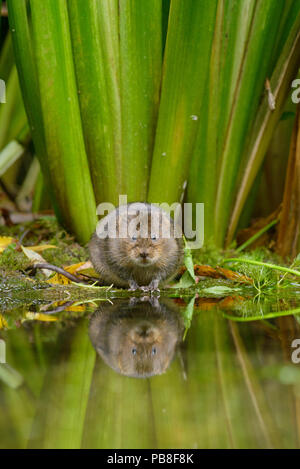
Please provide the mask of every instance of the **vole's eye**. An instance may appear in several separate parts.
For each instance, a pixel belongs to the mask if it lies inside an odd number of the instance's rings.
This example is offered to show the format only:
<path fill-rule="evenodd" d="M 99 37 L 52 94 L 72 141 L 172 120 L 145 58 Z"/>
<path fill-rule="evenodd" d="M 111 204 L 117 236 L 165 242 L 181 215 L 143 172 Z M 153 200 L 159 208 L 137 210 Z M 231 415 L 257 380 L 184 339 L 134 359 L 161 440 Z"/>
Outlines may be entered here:
<path fill-rule="evenodd" d="M 157 352 L 156 348 L 154 346 L 152 349 L 152 355 L 155 355 Z"/>
<path fill-rule="evenodd" d="M 135 348 L 132 349 L 132 354 L 135 355 L 137 354 L 137 349 Z"/>

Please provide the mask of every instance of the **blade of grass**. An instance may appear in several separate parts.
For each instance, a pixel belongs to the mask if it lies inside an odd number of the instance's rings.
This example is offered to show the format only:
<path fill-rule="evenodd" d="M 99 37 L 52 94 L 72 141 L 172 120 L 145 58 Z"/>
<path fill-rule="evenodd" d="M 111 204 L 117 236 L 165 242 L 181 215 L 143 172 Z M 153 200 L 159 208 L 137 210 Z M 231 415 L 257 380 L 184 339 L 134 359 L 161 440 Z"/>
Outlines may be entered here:
<path fill-rule="evenodd" d="M 205 94 L 203 105 L 203 109 L 206 114 L 206 120 L 200 120 L 198 132 L 189 175 L 187 196 L 189 202 L 200 202 L 204 203 L 205 215 L 205 239 L 211 239 L 214 231 L 214 218 L 215 196 L 217 185 L 217 165 L 219 138 L 216 138 L 216 129 L 218 128 L 221 111 L 224 107 L 219 105 L 219 89 L 223 86 L 221 78 L 221 66 L 223 50 L 222 51 L 223 21 L 224 11 L 230 2 L 219 1 L 217 10 L 214 34 Z M 202 157 L 207 154 L 209 157 Z"/>
<path fill-rule="evenodd" d="M 149 172 L 153 147 L 158 109 L 161 74 L 162 50 L 162 0 L 143 1 L 137 0 L 119 0 L 120 16 L 120 82 L 122 113 L 122 165 L 124 176 L 124 187 L 129 201 L 146 200 L 147 194 Z"/>
<path fill-rule="evenodd" d="M 292 29 L 290 31 L 281 54 L 277 61 L 276 67 L 270 81 L 272 90 L 276 100 L 276 108 L 273 112 L 269 109 L 266 98 L 264 99 L 258 111 L 253 128 L 246 145 L 245 152 L 247 162 L 243 165 L 241 178 L 237 192 L 229 223 L 226 240 L 228 245 L 233 238 L 241 213 L 253 183 L 261 165 L 269 144 L 275 127 L 281 115 L 284 104 L 288 93 L 290 89 L 290 83 L 295 76 L 299 67 L 300 53 L 300 6 L 296 17 L 295 17 Z"/>
<path fill-rule="evenodd" d="M 181 201 L 189 170 L 189 166 L 199 124 L 201 120 L 202 104 L 209 64 L 216 14 L 217 2 L 213 0 L 209 2 L 196 2 L 192 0 L 188 0 L 184 2 L 178 1 L 171 2 L 167 40 L 165 50 L 161 98 L 149 187 L 148 198 L 150 202 L 164 202 L 171 203 Z"/>
<path fill-rule="evenodd" d="M 33 29 L 33 38 L 42 113 L 47 151 L 51 173 L 51 179 L 64 220 L 64 224 L 77 236 L 78 240 L 84 243 L 88 241 L 96 225 L 96 208 L 84 144 L 72 54 L 67 3 L 62 1 L 54 2 L 50 0 L 30 0 Z"/>
<path fill-rule="evenodd" d="M 9 23 L 12 36 L 15 57 L 24 103 L 37 156 L 39 159 L 44 176 L 46 186 L 57 215 L 60 221 L 62 220 L 58 205 L 56 202 L 52 185 L 51 180 L 45 140 L 42 113 L 40 103 L 39 88 L 34 54 L 32 42 L 32 32 L 30 28 L 27 8 L 30 4 L 25 0 L 8 0 L 7 3 L 9 14 Z"/>
<path fill-rule="evenodd" d="M 118 0 L 87 0 L 83 2 L 71 0 L 68 5 L 74 59 L 85 143 L 90 166 L 97 203 L 108 201 L 117 205 L 118 195 L 124 193 L 124 176 L 122 170 L 122 124 L 120 95 L 119 21 Z"/>
<path fill-rule="evenodd" d="M 18 79 L 17 71 L 15 66 L 13 66 L 7 82 L 6 89 L 6 101 L 5 105 L 1 105 L 0 110 L 0 150 L 8 143 L 10 135 L 8 134 L 14 134 L 14 138 L 18 134 L 19 128 L 16 129 L 13 125 L 13 120 L 17 112 L 22 114 L 24 124 L 26 122 L 26 118 L 20 91 Z M 12 130 L 12 126 L 14 127 Z"/>
<path fill-rule="evenodd" d="M 11 34 L 9 31 L 6 36 L 5 40 L 0 52 L 0 76 L 5 82 L 8 80 L 12 67 L 14 63 L 13 49 L 12 42 Z"/>
<path fill-rule="evenodd" d="M 224 313 L 223 316 L 232 321 L 239 322 L 263 321 L 269 319 L 273 319 L 282 317 L 295 315 L 300 313 L 300 308 L 290 310 L 277 312 L 264 314 L 262 315 L 243 317 L 228 315 Z"/>
<path fill-rule="evenodd" d="M 296 257 L 300 250 L 300 173 L 300 108 L 299 105 L 294 126 L 290 147 L 289 157 L 285 185 L 280 222 L 278 230 L 277 247 L 277 252 L 283 257 L 291 256 L 292 258 Z"/>
<path fill-rule="evenodd" d="M 249 32 L 239 73 L 223 147 L 216 202 L 215 217 L 215 237 L 218 245 L 222 245 L 225 237 L 228 217 L 229 217 L 234 196 L 234 189 L 240 161 L 240 156 L 246 136 L 256 112 L 267 75 L 268 75 L 274 42 L 276 38 L 276 31 L 285 3 L 281 1 L 275 3 L 271 0 L 263 1 L 258 0 L 255 4 L 255 9 Z"/>
<path fill-rule="evenodd" d="M 280 271 L 290 273 L 291 275 L 300 276 L 300 271 L 294 270 L 296 269 L 287 268 L 282 266 L 269 263 L 262 262 L 249 259 L 239 258 L 228 258 L 223 260 L 224 263 L 231 262 L 238 262 L 261 266 L 270 268 L 271 269 Z"/>
<path fill-rule="evenodd" d="M 16 141 L 11 141 L 0 153 L 0 177 L 21 157 L 24 153 L 24 147 L 21 145 Z"/>
<path fill-rule="evenodd" d="M 268 224 L 256 233 L 241 245 L 235 250 L 237 253 L 240 252 L 245 249 L 255 241 L 272 227 L 275 226 L 278 222 L 277 218 L 276 220 L 274 220 Z"/>

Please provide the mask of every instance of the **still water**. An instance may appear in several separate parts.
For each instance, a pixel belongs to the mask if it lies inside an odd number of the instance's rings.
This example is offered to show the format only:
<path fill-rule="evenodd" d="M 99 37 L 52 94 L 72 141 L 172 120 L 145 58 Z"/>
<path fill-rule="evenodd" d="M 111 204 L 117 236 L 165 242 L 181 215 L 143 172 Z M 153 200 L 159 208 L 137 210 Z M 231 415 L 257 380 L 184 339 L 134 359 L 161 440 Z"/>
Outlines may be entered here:
<path fill-rule="evenodd" d="M 300 307 L 299 292 L 291 292 L 283 297 L 246 298 L 239 296 L 216 298 L 117 298 L 85 304 L 73 303 L 50 305 L 23 305 L 21 309 L 1 311 L 0 358 L 7 363 L 0 364 L 0 448 L 262 448 L 300 448 Z"/>

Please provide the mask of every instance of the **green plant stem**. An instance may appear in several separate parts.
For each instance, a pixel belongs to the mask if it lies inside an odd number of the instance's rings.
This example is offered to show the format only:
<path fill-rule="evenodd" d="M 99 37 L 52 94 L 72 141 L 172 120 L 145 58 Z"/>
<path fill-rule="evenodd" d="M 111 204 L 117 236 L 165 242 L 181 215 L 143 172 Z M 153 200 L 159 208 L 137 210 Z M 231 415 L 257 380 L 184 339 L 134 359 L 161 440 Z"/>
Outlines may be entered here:
<path fill-rule="evenodd" d="M 274 131 L 276 125 L 282 114 L 282 110 L 287 96 L 291 89 L 291 82 L 297 73 L 299 68 L 300 52 L 300 10 L 298 6 L 297 14 L 295 17 L 294 22 L 285 41 L 284 47 L 279 58 L 277 60 L 276 67 L 270 80 L 272 91 L 276 101 L 276 107 L 273 112 L 268 106 L 267 99 L 264 99 L 259 108 L 257 114 L 251 133 L 248 135 L 243 158 L 248 160 L 243 164 L 241 177 L 230 219 L 226 237 L 227 246 L 232 240 L 242 211 L 248 196 L 262 163 Z"/>
<path fill-rule="evenodd" d="M 96 208 L 84 143 L 73 61 L 69 25 L 67 3 L 63 1 L 54 2 L 50 0 L 30 0 L 32 16 L 34 47 L 40 96 L 41 108 L 49 166 L 56 198 L 59 203 L 63 217 L 64 225 L 75 234 L 78 240 L 84 244 L 88 241 L 96 225 Z"/>
<path fill-rule="evenodd" d="M 300 308 L 295 309 L 283 311 L 276 313 L 270 313 L 259 316 L 243 317 L 237 317 L 224 313 L 223 312 L 223 317 L 232 321 L 241 322 L 247 322 L 263 320 L 271 319 L 298 314 L 300 313 Z"/>
<path fill-rule="evenodd" d="M 246 241 L 240 246 L 236 249 L 236 252 L 240 252 L 246 248 L 250 245 L 266 232 L 272 227 L 277 224 L 279 220 L 276 219 L 271 222 L 256 233 L 250 238 Z"/>
<path fill-rule="evenodd" d="M 148 200 L 152 202 L 166 202 L 170 204 L 183 200 L 190 163 L 197 133 L 201 119 L 203 99 L 205 90 L 216 17 L 217 2 L 214 0 L 206 2 L 187 0 L 183 1 L 172 1 L 169 16 L 168 31 L 164 57 L 162 88 L 155 142 L 151 171 L 148 195 Z"/>
<path fill-rule="evenodd" d="M 273 50 L 273 43 L 276 38 L 276 29 L 279 23 L 284 4 L 281 0 L 275 3 L 271 0 L 258 0 L 255 4 L 255 10 L 243 54 L 243 60 L 241 64 L 225 136 L 221 159 L 215 212 L 215 236 L 218 245 L 223 245 L 234 198 L 235 187 L 241 159 L 241 152 L 244 146 L 244 142 L 260 101 Z"/>
<path fill-rule="evenodd" d="M 59 221 L 62 221 L 60 210 L 55 197 L 52 185 L 46 146 L 42 114 L 41 109 L 37 73 L 32 41 L 32 30 L 31 32 L 27 8 L 29 4 L 27 0 L 7 0 L 10 27 L 12 34 L 14 53 L 24 104 L 30 127 L 30 130 L 34 144 L 36 153 L 41 165 L 44 176 L 45 184 L 48 191 L 54 208 Z"/>
<path fill-rule="evenodd" d="M 117 205 L 118 194 L 125 193 L 122 168 L 122 124 L 120 88 L 119 21 L 118 0 L 86 0 L 82 2 L 75 0 L 69 0 L 68 7 L 74 60 L 84 136 L 87 154 L 89 161 L 95 194 L 97 203 L 108 201 Z"/>
<path fill-rule="evenodd" d="M 300 277 L 300 271 L 299 271 L 281 266 L 276 265 L 248 259 L 240 258 L 228 258 L 230 259 L 226 259 L 222 262 L 226 263 L 229 262 L 235 262 L 246 263 L 259 266 L 267 267 L 271 269 L 289 273 L 289 274 L 293 275 L 298 276 Z"/>

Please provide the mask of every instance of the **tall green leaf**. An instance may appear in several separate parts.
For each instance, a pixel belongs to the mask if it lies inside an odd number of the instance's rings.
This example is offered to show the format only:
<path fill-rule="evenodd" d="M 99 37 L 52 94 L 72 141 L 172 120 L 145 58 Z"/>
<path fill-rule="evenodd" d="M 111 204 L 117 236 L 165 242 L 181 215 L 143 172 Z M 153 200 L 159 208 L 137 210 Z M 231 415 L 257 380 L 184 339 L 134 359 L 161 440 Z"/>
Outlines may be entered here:
<path fill-rule="evenodd" d="M 8 0 L 9 23 L 13 41 L 15 59 L 24 103 L 37 156 L 38 157 L 44 174 L 45 182 L 58 217 L 61 221 L 60 211 L 55 199 L 51 179 L 48 161 L 43 122 L 40 100 L 38 81 L 35 61 L 32 40 L 32 33 L 29 20 L 27 7 L 29 2 L 25 0 Z"/>
<path fill-rule="evenodd" d="M 116 204 L 118 200 L 118 194 L 125 190 L 124 185 L 124 176 L 122 170 L 122 125 L 120 88 L 119 23 L 118 0 L 104 0 L 100 2 L 96 0 L 87 0 L 83 2 L 76 0 L 70 0 L 68 4 L 73 51 L 84 137 L 97 203 L 104 201 L 109 201 Z"/>
<path fill-rule="evenodd" d="M 189 0 L 183 2 L 179 0 L 172 0 L 170 10 L 168 32 L 164 58 L 162 88 L 153 159 L 151 171 L 148 198 L 152 202 L 166 202 L 171 203 L 181 200 L 188 174 L 191 157 L 198 127 L 207 118 L 202 118 L 202 101 L 206 83 L 216 14 L 217 1 L 204 2 Z"/>
<path fill-rule="evenodd" d="M 271 58 L 277 29 L 284 5 L 282 1 L 275 2 L 271 0 L 259 1 L 255 4 L 255 10 L 251 24 L 247 41 L 244 50 L 243 59 L 240 69 L 229 120 L 226 132 L 220 165 L 220 172 L 217 191 L 215 215 L 215 236 L 218 244 L 223 244 L 229 215 L 234 194 L 235 181 L 238 173 L 239 161 L 244 142 L 256 112 L 259 101 L 264 88 L 264 84 L 269 72 L 269 65 Z"/>
<path fill-rule="evenodd" d="M 35 0 L 30 0 L 33 29 L 33 41 L 40 95 L 40 99 L 47 151 L 52 182 L 64 219 L 65 224 L 75 233 L 80 241 L 87 242 L 95 226 L 96 220 L 96 210 L 93 192 L 84 144 L 72 53 L 69 26 L 67 3 L 61 0 L 57 1 L 46 0 L 42 2 Z"/>
<path fill-rule="evenodd" d="M 158 108 L 161 73 L 162 47 L 162 11 L 161 0 L 119 0 L 120 14 L 120 54 L 122 122 L 122 163 L 125 192 L 128 196 L 129 201 L 146 200 L 147 194 L 147 186 L 153 146 Z"/>

